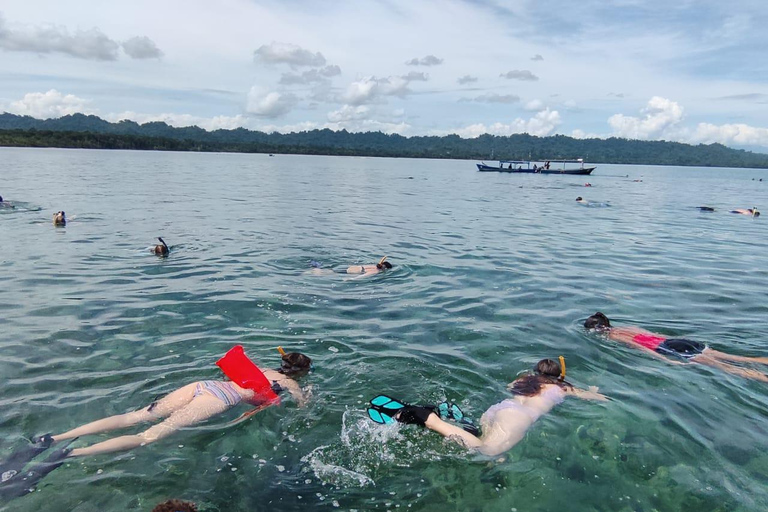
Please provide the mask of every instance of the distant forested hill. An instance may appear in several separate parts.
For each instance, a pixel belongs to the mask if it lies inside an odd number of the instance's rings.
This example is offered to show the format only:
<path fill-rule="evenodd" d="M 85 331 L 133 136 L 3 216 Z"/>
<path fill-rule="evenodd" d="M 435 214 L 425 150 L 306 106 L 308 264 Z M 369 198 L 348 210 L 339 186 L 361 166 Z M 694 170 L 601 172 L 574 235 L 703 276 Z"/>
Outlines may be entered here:
<path fill-rule="evenodd" d="M 583 158 L 592 163 L 642 164 L 768 168 L 768 155 L 729 148 L 720 144 L 692 145 L 674 142 L 629 140 L 620 138 L 598 139 L 576 139 L 561 135 L 542 137 L 520 134 L 505 136 L 484 135 L 473 139 L 463 139 L 455 135 L 406 137 L 378 132 L 354 133 L 326 129 L 285 134 L 260 132 L 243 129 L 207 131 L 197 127 L 174 128 L 160 121 L 140 125 L 131 121 L 110 123 L 98 117 L 77 114 L 45 120 L 5 113 L 0 115 L 0 146 L 199 151 L 312 154 L 489 160 L 496 159 L 564 159 Z"/>

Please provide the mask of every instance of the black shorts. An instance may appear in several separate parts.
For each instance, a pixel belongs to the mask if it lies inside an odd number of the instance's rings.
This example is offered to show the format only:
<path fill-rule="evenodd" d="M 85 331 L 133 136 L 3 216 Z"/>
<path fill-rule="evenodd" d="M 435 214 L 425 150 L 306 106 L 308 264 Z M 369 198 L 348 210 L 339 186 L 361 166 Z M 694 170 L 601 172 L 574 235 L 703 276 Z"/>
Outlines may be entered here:
<path fill-rule="evenodd" d="M 678 356 L 688 359 L 702 353 L 706 347 L 706 345 L 700 342 L 681 338 L 674 338 L 670 339 L 667 339 L 656 348 L 656 351 L 662 354 Z"/>

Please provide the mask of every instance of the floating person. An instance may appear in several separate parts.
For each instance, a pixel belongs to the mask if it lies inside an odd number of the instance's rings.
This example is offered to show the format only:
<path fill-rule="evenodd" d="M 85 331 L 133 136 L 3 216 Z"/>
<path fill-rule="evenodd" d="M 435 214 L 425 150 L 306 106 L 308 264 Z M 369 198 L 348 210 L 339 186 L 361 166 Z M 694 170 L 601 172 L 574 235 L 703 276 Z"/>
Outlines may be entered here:
<path fill-rule="evenodd" d="M 610 205 L 609 203 L 605 202 L 599 202 L 595 201 L 587 200 L 580 196 L 576 198 L 576 202 L 582 205 L 589 207 L 609 207 Z"/>
<path fill-rule="evenodd" d="M 732 374 L 768 383 L 768 376 L 758 371 L 729 364 L 728 361 L 733 362 L 768 364 L 768 357 L 753 357 L 739 356 L 717 351 L 708 347 L 703 343 L 697 341 L 681 338 L 671 338 L 665 335 L 648 331 L 638 327 L 613 327 L 607 317 L 602 312 L 597 312 L 584 322 L 584 327 L 589 330 L 605 334 L 609 339 L 621 342 L 642 350 L 658 358 L 670 361 L 666 356 L 674 356 L 689 362 L 702 364 L 714 367 Z"/>
<path fill-rule="evenodd" d="M 371 275 L 388 270 L 393 268 L 393 265 L 387 261 L 387 256 L 383 256 L 377 264 L 363 265 L 356 265 L 348 267 L 346 271 L 347 274 L 352 274 Z"/>
<path fill-rule="evenodd" d="M 746 215 L 754 217 L 758 217 L 760 216 L 760 212 L 758 211 L 756 207 L 754 207 L 750 209 L 739 209 L 731 210 L 730 213 L 732 213 Z"/>
<path fill-rule="evenodd" d="M 586 187 L 592 187 L 591 183 L 588 182 L 583 185 Z"/>
<path fill-rule="evenodd" d="M 703 212 L 714 212 L 715 210 L 715 208 L 707 206 L 700 206 L 696 208 Z"/>
<path fill-rule="evenodd" d="M 169 247 L 161 237 L 157 237 L 161 244 L 155 245 L 153 249 L 153 253 L 158 256 L 167 257 L 170 251 Z"/>
<path fill-rule="evenodd" d="M 16 207 L 11 203 L 6 201 L 5 202 L 1 195 L 0 198 L 0 208 L 14 209 Z"/>
<path fill-rule="evenodd" d="M 59 211 L 54 214 L 53 215 L 53 222 L 54 226 L 58 227 L 62 227 L 66 226 L 66 216 L 64 211 Z"/>
<path fill-rule="evenodd" d="M 98 420 L 57 435 L 48 434 L 37 439 L 35 443 L 13 454 L 5 461 L 0 463 L 4 473 L 12 471 L 13 475 L 0 484 L 0 496 L 7 484 L 14 488 L 23 480 L 26 489 L 33 487 L 48 471 L 34 478 L 25 478 L 23 469 L 31 459 L 53 444 L 89 435 L 126 428 L 140 423 L 164 420 L 138 434 L 121 436 L 85 447 L 72 449 L 66 448 L 55 451 L 45 463 L 58 465 L 65 458 L 87 456 L 128 450 L 158 441 L 180 429 L 200 423 L 231 409 L 242 402 L 256 407 L 243 416 L 248 416 L 280 402 L 278 394 L 286 389 L 302 407 L 307 398 L 296 380 L 311 370 L 312 364 L 310 357 L 297 352 L 286 353 L 280 346 L 281 368 L 260 370 L 244 353 L 242 345 L 234 347 L 216 363 L 230 380 L 210 380 L 194 382 L 178 389 L 140 410 Z"/>
<path fill-rule="evenodd" d="M 583 204 L 589 204 L 589 202 L 581 197 L 582 196 L 578 196 L 576 199 L 576 202 Z"/>
<path fill-rule="evenodd" d="M 497 456 L 507 451 L 524 438 L 527 431 L 537 420 L 570 395 L 583 399 L 607 401 L 607 397 L 599 393 L 597 387 L 591 387 L 587 390 L 582 390 L 565 381 L 565 359 L 561 357 L 559 363 L 551 359 L 544 359 L 538 362 L 533 373 L 520 377 L 508 385 L 508 389 L 514 396 L 490 407 L 481 417 L 480 424 L 482 435 L 473 434 L 471 428 L 462 428 L 446 421 L 442 417 L 440 407 L 411 405 L 381 395 L 372 400 L 368 413 L 371 419 L 379 423 L 391 423 L 395 421 L 402 423 L 420 425 L 458 442 L 468 448 L 489 456 Z M 457 419 L 452 410 L 448 415 L 448 419 Z"/>

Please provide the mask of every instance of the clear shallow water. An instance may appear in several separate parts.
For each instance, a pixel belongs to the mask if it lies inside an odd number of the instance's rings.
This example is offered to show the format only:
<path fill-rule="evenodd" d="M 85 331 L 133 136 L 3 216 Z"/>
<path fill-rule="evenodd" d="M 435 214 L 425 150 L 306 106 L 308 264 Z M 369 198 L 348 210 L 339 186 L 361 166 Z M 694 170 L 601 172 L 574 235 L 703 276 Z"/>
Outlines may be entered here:
<path fill-rule="evenodd" d="M 146 510 L 170 496 L 195 500 L 206 510 L 396 510 L 747 511 L 768 508 L 768 386 L 702 367 L 676 367 L 585 333 L 580 326 L 586 316 L 601 309 L 617 324 L 633 323 L 667 334 L 706 341 L 716 348 L 746 355 L 768 355 L 768 217 L 756 219 L 726 213 L 730 208 L 756 206 L 768 212 L 767 171 L 599 165 L 593 177 L 519 176 L 473 172 L 474 162 L 320 157 L 64 150 L 0 149 L 0 195 L 24 207 L 0 211 L 0 355 L 0 429 L 6 454 L 30 434 L 61 431 L 101 417 L 133 410 L 190 381 L 220 376 L 213 362 L 233 344 L 242 343 L 254 359 L 277 366 L 276 344 L 310 354 L 317 370 L 303 382 L 312 387 L 313 404 L 300 410 L 291 402 L 233 426 L 222 426 L 242 411 L 129 453 L 71 461 L 50 475 L 35 493 L 3 505 L 4 510 Z M 570 400 L 541 420 L 501 463 L 476 458 L 427 431 L 377 427 L 364 417 L 365 401 L 383 391 L 416 403 L 446 399 L 459 402 L 472 418 L 505 397 L 504 385 L 542 357 L 566 356 L 570 381 L 597 386 L 616 400 L 606 405 Z M 391 273 L 362 280 L 304 275 L 312 258 L 332 267 L 374 262 L 385 253 L 396 267 Z M 172 246 L 172 257 L 162 261 L 147 252 L 159 234 Z M 51 214 L 63 208 L 72 221 L 62 230 L 51 226 Z M 577 205 L 576 196 L 611 205 L 599 209 Z M 716 206 L 715 213 L 700 213 L 697 205 Z"/>

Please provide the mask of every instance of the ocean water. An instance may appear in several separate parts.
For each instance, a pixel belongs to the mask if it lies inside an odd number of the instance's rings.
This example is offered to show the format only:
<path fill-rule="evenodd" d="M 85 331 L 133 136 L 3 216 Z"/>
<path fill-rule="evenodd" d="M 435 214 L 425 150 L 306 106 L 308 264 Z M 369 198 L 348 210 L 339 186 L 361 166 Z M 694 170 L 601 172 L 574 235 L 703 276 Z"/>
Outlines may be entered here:
<path fill-rule="evenodd" d="M 245 407 L 132 452 L 72 460 L 48 476 L 34 493 L 0 505 L 0 509 L 66 511 L 147 510 L 171 496 L 196 501 L 203 510 L 647 511 L 755 511 L 768 509 L 768 385 L 699 365 L 675 366 L 585 332 L 580 324 L 592 313 L 603 310 L 617 325 L 638 325 L 665 334 L 704 341 L 714 348 L 742 355 L 768 356 L 768 219 L 728 214 L 730 208 L 768 208 L 768 171 L 600 165 L 591 177 L 477 173 L 473 162 L 462 161 L 0 148 L 0 194 L 19 207 L 0 211 L 0 435 L 0 458 L 35 434 L 63 431 L 104 416 L 139 409 L 156 396 L 196 380 L 220 377 L 214 361 L 236 343 L 264 366 L 278 366 L 277 345 L 311 355 L 317 369 L 302 381 L 313 397 L 305 409 L 290 401 L 233 424 Z M 569 380 L 581 386 L 596 385 L 614 400 L 604 404 L 569 399 L 535 424 L 522 442 L 496 461 L 478 457 L 418 427 L 376 426 L 364 415 L 367 400 L 382 392 L 413 402 L 456 401 L 473 418 L 506 396 L 505 385 L 543 357 L 566 356 Z M 395 269 L 367 279 L 307 274 L 312 259 L 334 269 L 375 262 L 387 254 Z M 169 259 L 156 258 L 147 250 L 160 235 L 173 247 Z M 71 220 L 65 228 L 53 228 L 51 214 L 64 209 Z M 107 434 L 77 440 L 77 446 L 106 439 Z M 574 201 L 579 195 L 602 206 L 586 207 Z M 700 205 L 716 207 L 715 213 L 698 212 Z"/>

